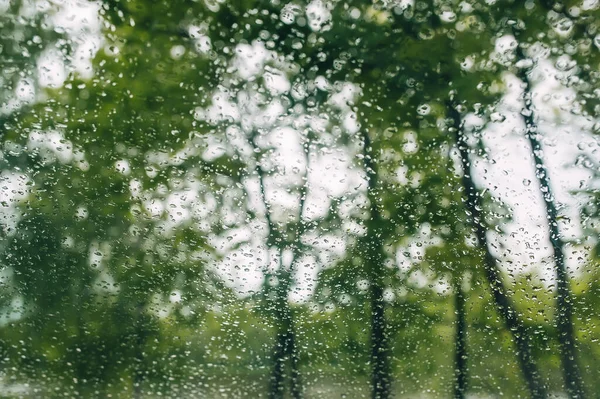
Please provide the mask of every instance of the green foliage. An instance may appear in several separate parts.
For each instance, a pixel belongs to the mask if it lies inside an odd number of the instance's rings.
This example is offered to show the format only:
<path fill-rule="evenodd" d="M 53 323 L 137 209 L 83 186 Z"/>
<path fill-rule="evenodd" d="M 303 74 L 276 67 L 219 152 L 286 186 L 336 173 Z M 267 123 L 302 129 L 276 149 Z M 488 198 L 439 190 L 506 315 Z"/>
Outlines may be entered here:
<path fill-rule="evenodd" d="M 396 397 L 449 397 L 452 391 L 455 314 L 452 296 L 461 288 L 466 294 L 469 394 L 526 397 L 510 335 L 495 311 L 481 265 L 484 250 L 475 241 L 461 178 L 463 174 L 450 109 L 456 106 L 468 139 L 471 162 L 489 158 L 483 136 L 493 122 L 491 116 L 510 91 L 505 76 L 516 71 L 514 48 L 500 53 L 495 44 L 505 35 L 516 35 L 536 60 L 558 65 L 558 80 L 576 94 L 571 110 L 593 121 L 598 107 L 597 6 L 532 4 L 513 1 L 324 2 L 232 1 L 103 1 L 97 8 L 103 33 L 88 76 L 69 66 L 66 80 L 57 87 L 40 87 L 38 74 L 44 53 L 55 48 L 70 66 L 74 36 L 51 25 L 59 6 L 32 13 L 38 2 L 8 2 L 0 19 L 0 177 L 2 181 L 2 240 L 0 244 L 0 367 L 5 385 L 27 383 L 32 397 L 187 397 L 262 397 L 271 377 L 273 345 L 280 330 L 294 324 L 306 397 L 368 397 L 373 284 L 381 287 Z M 556 341 L 553 290 L 537 273 L 502 275 L 532 340 L 543 377 L 553 393 L 562 391 Z M 591 392 L 597 391 L 598 292 L 596 270 L 598 240 L 587 240 L 584 250 L 590 273 L 574 276 L 576 324 L 585 381 Z M 501 237 L 512 211 L 489 192 L 482 191 L 483 225 Z M 590 183 L 582 211 L 585 235 L 598 235 L 598 189 Z M 15 92 L 26 83 L 35 87 L 33 99 Z"/>

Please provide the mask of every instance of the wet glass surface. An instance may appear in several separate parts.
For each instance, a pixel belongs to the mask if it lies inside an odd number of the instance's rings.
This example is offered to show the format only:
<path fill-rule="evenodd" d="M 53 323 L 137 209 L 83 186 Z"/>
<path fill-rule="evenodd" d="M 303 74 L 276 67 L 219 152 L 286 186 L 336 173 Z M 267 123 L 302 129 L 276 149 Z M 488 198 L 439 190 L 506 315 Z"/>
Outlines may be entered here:
<path fill-rule="evenodd" d="M 600 239 L 600 3 L 596 1 L 430 1 L 132 0 L 76 1 L 0 0 L 0 398 L 295 398 L 593 398 L 600 392 Z"/>

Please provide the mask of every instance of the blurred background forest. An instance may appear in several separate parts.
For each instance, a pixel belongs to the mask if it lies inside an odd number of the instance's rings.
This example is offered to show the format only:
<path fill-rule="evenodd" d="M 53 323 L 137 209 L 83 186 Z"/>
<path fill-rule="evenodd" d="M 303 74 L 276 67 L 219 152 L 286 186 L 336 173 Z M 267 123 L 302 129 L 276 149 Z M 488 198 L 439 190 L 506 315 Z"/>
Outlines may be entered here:
<path fill-rule="evenodd" d="M 600 3 L 596 0 L 533 1 L 499 0 L 269 0 L 101 0 L 0 0 L 0 396 L 8 398 L 496 398 L 594 398 L 600 391 L 600 25 Z"/>

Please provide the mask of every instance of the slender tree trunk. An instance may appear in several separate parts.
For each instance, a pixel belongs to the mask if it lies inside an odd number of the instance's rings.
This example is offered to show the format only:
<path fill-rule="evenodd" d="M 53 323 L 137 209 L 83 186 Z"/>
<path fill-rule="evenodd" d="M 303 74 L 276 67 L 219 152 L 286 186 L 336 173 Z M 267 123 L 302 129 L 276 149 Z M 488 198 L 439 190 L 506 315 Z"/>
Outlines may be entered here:
<path fill-rule="evenodd" d="M 296 345 L 296 338 L 291 317 L 286 317 L 287 321 L 281 325 L 276 337 L 276 341 L 273 352 L 273 366 L 269 391 L 268 399 L 283 399 L 285 391 L 285 381 L 287 376 L 285 372 L 285 365 L 288 360 L 290 363 L 291 395 L 293 399 L 302 399 L 302 389 L 298 361 L 298 357 Z M 291 310 L 289 307 L 284 312 L 289 314 Z"/>
<path fill-rule="evenodd" d="M 465 297 L 461 285 L 461 278 L 458 278 L 455 284 L 455 293 L 454 297 L 455 301 L 456 325 L 455 346 L 455 371 L 454 394 L 454 399 L 464 399 L 467 391 L 467 367 L 466 326 Z"/>
<path fill-rule="evenodd" d="M 293 399 L 302 399 L 302 389 L 300 377 L 299 366 L 294 323 L 292 312 L 287 299 L 290 284 L 289 275 L 289 271 L 280 272 L 280 284 L 277 288 L 277 295 L 275 303 L 275 310 L 279 324 L 273 354 L 273 367 L 269 392 L 269 399 L 283 399 L 285 391 L 285 382 L 288 376 L 285 372 L 286 364 L 289 360 L 290 368 L 291 394 Z"/>
<path fill-rule="evenodd" d="M 389 346 L 387 336 L 385 314 L 385 306 L 383 298 L 383 288 L 381 284 L 371 280 L 371 351 L 372 373 L 371 381 L 372 385 L 372 399 L 385 399 L 390 397 L 391 393 L 391 372 L 389 358 Z"/>
<path fill-rule="evenodd" d="M 528 332 L 506 292 L 496 261 L 489 249 L 486 230 L 482 214 L 482 198 L 477 191 L 471 176 L 468 146 L 464 133 L 461 118 L 453 104 L 448 104 L 448 112 L 453 121 L 457 144 L 460 154 L 463 171 L 462 181 L 466 196 L 466 206 L 471 218 L 477 239 L 484 252 L 483 270 L 491 290 L 496 307 L 507 328 L 510 332 L 516 347 L 516 352 L 521 370 L 529 391 L 532 398 L 537 399 L 547 398 L 546 389 L 540 375 L 531 350 L 532 349 L 531 340 Z"/>
<path fill-rule="evenodd" d="M 291 367 L 291 394 L 293 399 L 301 399 L 303 396 L 301 375 L 299 365 L 299 358 L 296 339 L 296 332 L 294 322 L 294 317 L 290 314 L 290 321 L 288 343 L 288 355 L 290 359 Z"/>
<path fill-rule="evenodd" d="M 285 381 L 286 377 L 285 370 L 286 361 L 290 352 L 290 310 L 287 302 L 288 282 L 287 274 L 283 269 L 281 258 L 282 249 L 280 247 L 279 254 L 278 284 L 276 288 L 276 295 L 274 303 L 274 310 L 278 324 L 277 329 L 275 345 L 273 351 L 273 368 L 271 378 L 271 383 L 269 393 L 269 399 L 283 399 L 285 391 Z"/>
<path fill-rule="evenodd" d="M 387 333 L 387 323 L 385 317 L 384 284 L 383 277 L 384 267 L 383 244 L 380 231 L 383 221 L 377 205 L 377 198 L 376 193 L 378 182 L 377 166 L 371 153 L 371 143 L 367 132 L 363 134 L 364 146 L 363 150 L 365 171 L 368 179 L 368 196 L 370 203 L 370 219 L 367 223 L 366 267 L 369 273 L 371 316 L 370 358 L 372 370 L 371 381 L 373 399 L 388 399 L 391 395 L 391 387 L 392 379 L 389 355 L 390 351 Z"/>
<path fill-rule="evenodd" d="M 273 302 L 273 310 L 276 316 L 277 324 L 277 330 L 272 354 L 273 358 L 273 367 L 271 371 L 268 394 L 268 399 L 283 399 L 285 392 L 285 372 L 286 360 L 291 350 L 296 348 L 290 349 L 290 323 L 291 313 L 287 299 L 289 287 L 289 272 L 283 270 L 283 265 L 281 261 L 283 243 L 278 243 L 279 256 L 278 285 L 275 291 L 275 298 Z M 259 181 L 260 193 L 261 199 L 265 207 L 265 217 L 267 224 L 267 232 L 269 243 L 276 232 L 274 224 L 271 218 L 270 207 L 266 196 L 265 177 L 265 173 L 260 165 L 260 160 L 257 158 L 255 168 Z M 254 130 L 251 135 L 248 142 L 256 152 L 259 148 L 255 141 L 259 131 Z"/>
<path fill-rule="evenodd" d="M 557 220 L 558 214 L 548 172 L 543 159 L 543 149 L 539 137 L 538 128 L 532 106 L 531 86 L 526 68 L 520 68 L 517 74 L 524 84 L 523 98 L 524 102 L 524 108 L 521 114 L 525 125 L 526 135 L 529 142 L 534 163 L 536 176 L 539 183 L 543 199 L 555 266 L 557 291 L 556 292 L 556 320 L 561 362 L 563 366 L 563 376 L 568 394 L 571 399 L 585 399 L 585 391 L 578 365 L 577 357 L 576 342 L 573 325 L 573 300 L 569 285 L 569 278 L 565 262 L 565 252 L 564 243 L 560 236 Z M 519 44 L 517 50 L 517 61 L 526 59 Z"/>
<path fill-rule="evenodd" d="M 281 399 L 284 397 L 285 385 L 285 368 L 286 352 L 288 341 L 288 336 L 282 331 L 278 331 L 276 338 L 276 341 L 273 352 L 273 366 L 268 396 L 269 399 Z"/>
<path fill-rule="evenodd" d="M 305 233 L 307 224 L 304 221 L 305 208 L 308 191 L 310 163 L 310 143 L 309 138 L 303 145 L 305 158 L 305 170 L 303 178 L 304 184 L 301 186 L 299 195 L 298 222 L 295 233 L 295 241 L 292 247 L 293 257 L 290 267 L 290 278 L 286 293 L 286 304 L 288 294 L 291 288 L 292 278 L 296 271 L 297 263 L 302 255 L 301 240 Z M 301 399 L 303 396 L 303 388 L 300 370 L 299 357 L 299 353 L 297 348 L 295 319 L 291 309 L 288 304 L 289 314 L 289 353 L 291 368 L 291 394 L 293 399 Z"/>
<path fill-rule="evenodd" d="M 298 227 L 296 231 L 296 243 L 292 245 L 293 257 L 289 270 L 285 270 L 281 262 L 283 243 L 279 243 L 279 256 L 278 285 L 276 289 L 275 312 L 279 324 L 276 336 L 276 341 L 273 351 L 273 368 L 271 374 L 268 399 L 282 399 L 285 393 L 286 363 L 289 359 L 290 371 L 290 391 L 293 399 L 301 399 L 303 395 L 302 384 L 299 365 L 299 359 L 296 341 L 296 334 L 293 313 L 288 301 L 288 297 L 291 289 L 293 275 L 295 271 L 295 264 L 300 255 L 299 241 L 304 231 L 303 227 Z M 266 208 L 266 219 L 268 227 L 268 234 L 271 238 L 275 232 L 275 227 L 272 221 L 266 195 L 264 178 L 265 174 L 257 161 L 255 169 L 258 175 L 261 198 Z M 298 226 L 302 226 L 307 190 L 308 179 L 307 179 L 309 155 L 306 151 L 307 164 L 304 179 L 305 183 L 301 189 L 298 216 Z M 254 150 L 259 149 L 254 140 L 258 132 L 254 131 L 249 141 Z"/>

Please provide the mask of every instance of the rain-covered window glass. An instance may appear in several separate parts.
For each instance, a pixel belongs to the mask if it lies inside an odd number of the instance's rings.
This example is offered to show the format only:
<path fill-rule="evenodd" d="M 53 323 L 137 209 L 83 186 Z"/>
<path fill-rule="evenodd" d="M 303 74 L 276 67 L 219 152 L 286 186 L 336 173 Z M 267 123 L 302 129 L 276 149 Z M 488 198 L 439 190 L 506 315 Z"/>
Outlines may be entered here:
<path fill-rule="evenodd" d="M 0 0 L 0 396 L 7 398 L 457 398 L 595 398 L 600 390 L 600 3 L 596 0 L 235 0 Z"/>

